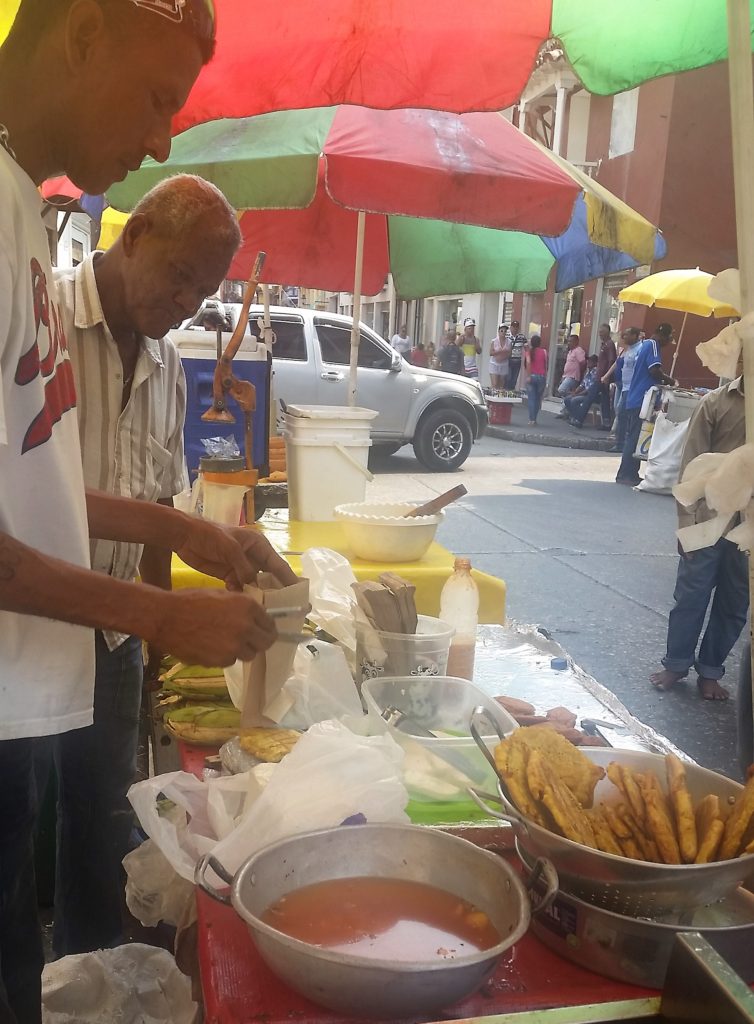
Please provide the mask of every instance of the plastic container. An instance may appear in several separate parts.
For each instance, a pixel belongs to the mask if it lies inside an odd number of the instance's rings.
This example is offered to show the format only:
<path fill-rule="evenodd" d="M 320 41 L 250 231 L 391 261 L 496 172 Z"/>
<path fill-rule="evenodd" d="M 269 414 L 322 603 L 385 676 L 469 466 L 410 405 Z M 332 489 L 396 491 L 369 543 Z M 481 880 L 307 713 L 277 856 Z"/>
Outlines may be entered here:
<path fill-rule="evenodd" d="M 289 491 L 289 504 L 291 519 L 299 521 L 334 521 L 334 508 L 341 504 L 363 501 L 366 491 L 366 483 L 373 478 L 367 466 L 371 422 L 378 414 L 375 410 L 335 406 L 294 406 L 287 406 L 284 429 Z"/>
<path fill-rule="evenodd" d="M 349 551 L 359 558 L 365 561 L 399 563 L 416 561 L 422 558 L 432 543 L 438 526 L 443 517 L 442 511 L 434 515 L 405 518 L 405 514 L 416 507 L 416 503 L 406 502 L 393 503 L 385 502 L 360 502 L 351 504 L 338 505 L 335 509 L 335 517 L 341 524 Z"/>
<path fill-rule="evenodd" d="M 245 469 L 244 459 L 240 458 L 225 459 L 210 457 L 200 459 L 200 472 L 202 517 L 223 525 L 236 526 L 241 525 L 244 500 L 247 493 L 255 484 L 258 478 L 258 471 Z"/>
<path fill-rule="evenodd" d="M 327 437 L 294 438 L 286 435 L 286 453 L 290 516 L 293 521 L 327 522 L 335 519 L 335 507 L 343 503 L 361 502 L 365 497 L 367 481 L 373 479 L 368 467 L 368 456 L 371 440 L 338 439 Z"/>
<path fill-rule="evenodd" d="M 447 623 L 432 617 L 419 615 L 416 635 L 381 631 L 357 624 L 356 636 L 357 674 L 357 686 L 367 679 L 375 679 L 381 676 L 442 676 L 446 674 L 449 652 L 453 630 Z"/>
<path fill-rule="evenodd" d="M 455 631 L 449 654 L 448 675 L 473 680 L 479 604 L 479 594 L 477 586 L 471 574 L 471 564 L 468 559 L 456 558 L 454 565 L 454 572 L 445 584 L 441 593 L 440 610 L 440 618 L 452 625 Z"/>
<path fill-rule="evenodd" d="M 364 682 L 362 693 L 373 730 L 388 732 L 406 751 L 404 770 L 406 783 L 411 799 L 421 803 L 449 803 L 469 800 L 465 789 L 470 785 L 495 789 L 495 775 L 469 733 L 469 722 L 474 708 L 479 705 L 485 708 L 504 734 L 509 735 L 517 727 L 515 721 L 499 704 L 469 681 L 443 676 L 431 679 L 407 676 L 396 678 L 371 679 Z M 393 708 L 407 716 L 396 726 L 384 721 L 383 712 Z M 485 737 L 491 750 L 499 743 L 497 736 Z M 433 732 L 435 737 L 412 734 L 409 730 Z"/>

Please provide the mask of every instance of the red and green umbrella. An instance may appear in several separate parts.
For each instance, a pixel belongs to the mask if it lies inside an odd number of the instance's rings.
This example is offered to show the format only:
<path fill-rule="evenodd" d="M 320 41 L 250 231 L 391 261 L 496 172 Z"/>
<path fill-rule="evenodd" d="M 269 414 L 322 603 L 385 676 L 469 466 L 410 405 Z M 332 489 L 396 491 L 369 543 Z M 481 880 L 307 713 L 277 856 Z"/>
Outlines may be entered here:
<path fill-rule="evenodd" d="M 393 273 L 401 296 L 418 297 L 452 291 L 543 290 L 556 260 L 559 289 L 664 256 L 664 242 L 651 224 L 593 180 L 517 130 L 497 112 L 460 115 L 424 110 L 376 111 L 356 106 L 275 113 L 200 125 L 176 137 L 169 161 L 161 165 L 150 160 L 107 193 L 115 208 L 130 209 L 147 190 L 170 173 L 198 173 L 218 185 L 238 210 L 254 210 L 243 217 L 249 246 L 269 252 L 264 272 L 266 281 L 284 280 L 335 291 L 352 289 L 358 210 L 365 213 L 364 291 L 371 295 L 381 290 L 388 271 Z"/>

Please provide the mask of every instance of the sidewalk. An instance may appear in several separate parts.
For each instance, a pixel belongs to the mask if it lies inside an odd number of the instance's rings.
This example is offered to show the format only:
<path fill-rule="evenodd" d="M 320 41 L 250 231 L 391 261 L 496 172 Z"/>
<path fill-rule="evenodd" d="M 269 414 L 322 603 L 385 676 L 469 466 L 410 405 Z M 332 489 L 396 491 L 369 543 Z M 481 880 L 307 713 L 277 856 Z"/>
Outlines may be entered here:
<path fill-rule="evenodd" d="M 593 426 L 586 425 L 581 429 L 570 426 L 567 420 L 557 418 L 555 414 L 560 406 L 560 401 L 546 400 L 538 418 L 537 426 L 529 428 L 526 401 L 512 407 L 511 424 L 504 426 L 489 425 L 485 434 L 499 439 L 537 445 L 607 452 L 614 444 L 614 439 L 605 432 Z"/>

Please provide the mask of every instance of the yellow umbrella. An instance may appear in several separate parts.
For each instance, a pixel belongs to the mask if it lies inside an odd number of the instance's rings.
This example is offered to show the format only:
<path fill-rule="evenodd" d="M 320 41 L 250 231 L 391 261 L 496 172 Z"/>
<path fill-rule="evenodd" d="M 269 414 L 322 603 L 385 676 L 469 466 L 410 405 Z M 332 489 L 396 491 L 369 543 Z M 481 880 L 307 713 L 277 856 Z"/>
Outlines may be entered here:
<path fill-rule="evenodd" d="M 124 214 L 115 210 L 109 206 L 103 213 L 101 221 L 101 230 L 97 247 L 102 250 L 109 249 L 121 233 L 124 226 L 129 218 L 129 214 Z"/>
<path fill-rule="evenodd" d="M 682 312 L 684 316 L 669 375 L 673 375 L 688 314 L 709 317 L 728 318 L 737 317 L 741 314 L 733 307 L 708 295 L 708 285 L 714 279 L 712 275 L 695 268 L 666 270 L 646 277 L 621 290 L 618 297 L 621 301 Z"/>

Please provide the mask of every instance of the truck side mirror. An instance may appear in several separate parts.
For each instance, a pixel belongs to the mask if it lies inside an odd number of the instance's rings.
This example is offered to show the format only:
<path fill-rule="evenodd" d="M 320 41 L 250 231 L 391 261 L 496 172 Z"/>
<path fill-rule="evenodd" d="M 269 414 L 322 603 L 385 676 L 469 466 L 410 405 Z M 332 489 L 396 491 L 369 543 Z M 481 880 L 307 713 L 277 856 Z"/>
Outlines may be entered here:
<path fill-rule="evenodd" d="M 395 350 L 392 355 L 392 359 L 390 368 L 391 372 L 400 372 L 402 369 L 403 359 L 400 353 Z"/>

